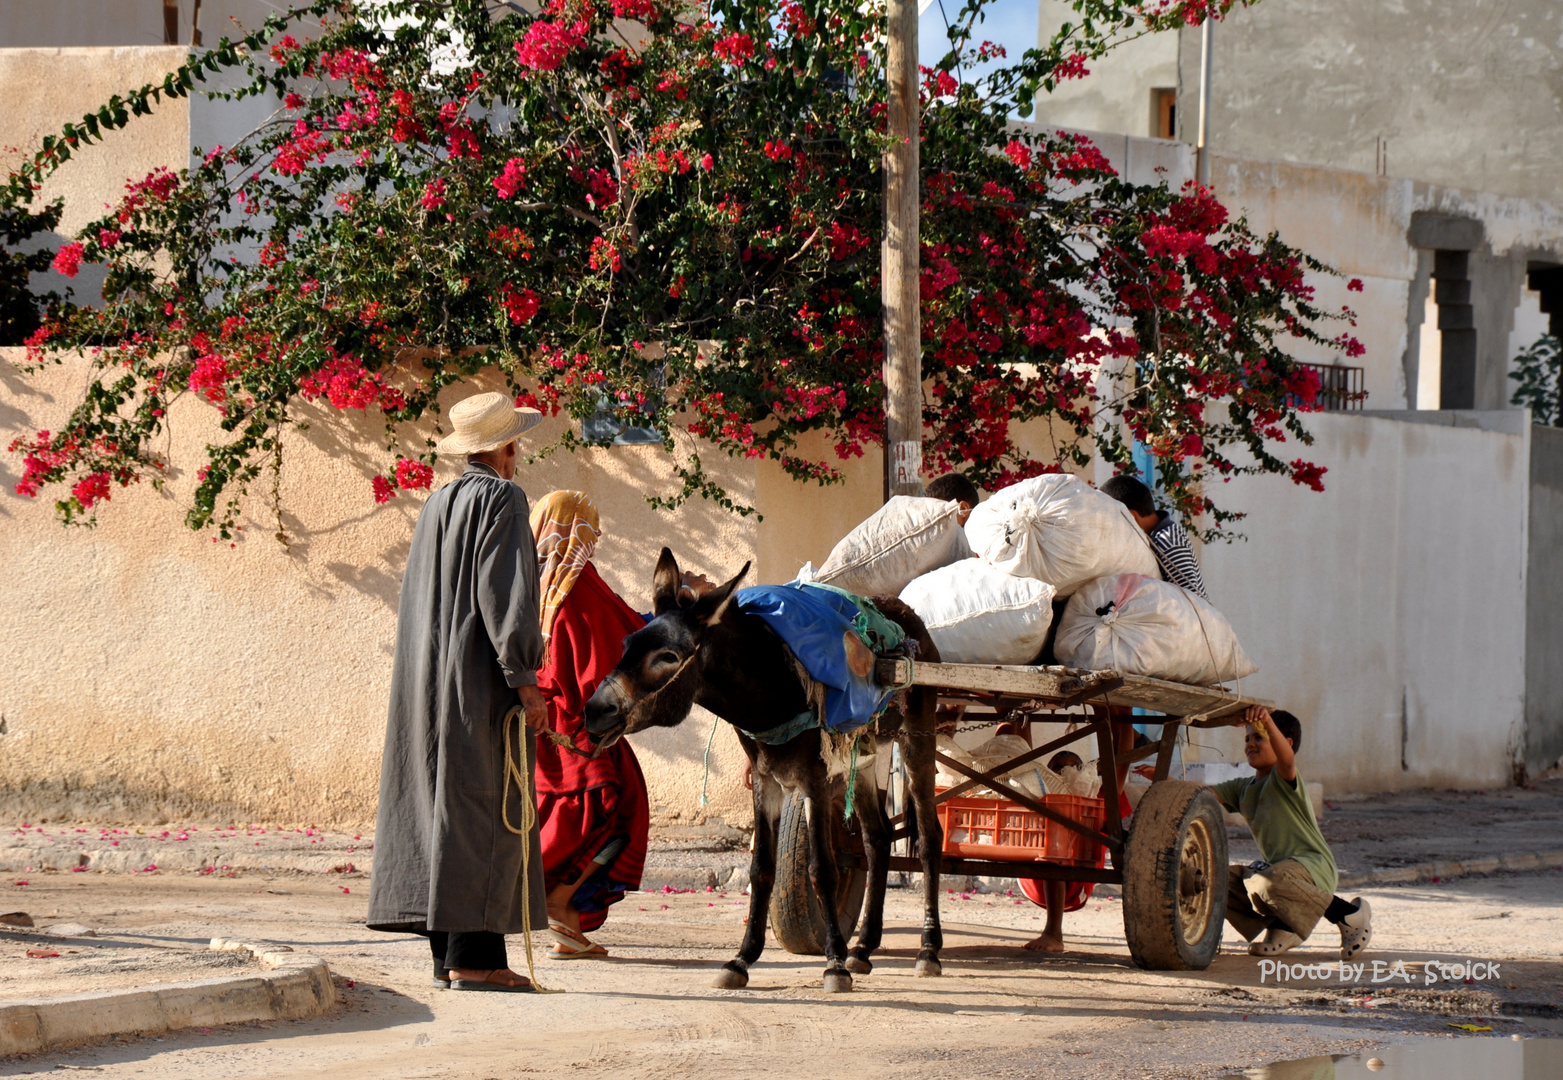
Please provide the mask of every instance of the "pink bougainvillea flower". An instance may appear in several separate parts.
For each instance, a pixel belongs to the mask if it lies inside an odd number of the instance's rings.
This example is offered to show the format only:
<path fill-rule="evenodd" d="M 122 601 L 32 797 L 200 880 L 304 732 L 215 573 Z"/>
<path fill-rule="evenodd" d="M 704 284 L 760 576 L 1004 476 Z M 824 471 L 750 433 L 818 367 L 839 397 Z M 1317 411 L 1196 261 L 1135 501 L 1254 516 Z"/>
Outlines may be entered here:
<path fill-rule="evenodd" d="M 717 41 L 713 47 L 713 53 L 734 65 L 740 65 L 755 55 L 754 41 L 750 35 L 742 33 L 733 33 Z"/>
<path fill-rule="evenodd" d="M 534 71 L 554 71 L 561 65 L 568 53 L 584 43 L 588 32 L 588 24 L 580 21 L 567 25 L 562 22 L 539 20 L 529 26 L 522 40 L 515 45 L 517 56 L 522 66 Z"/>
<path fill-rule="evenodd" d="M 107 472 L 96 472 L 80 480 L 72 489 L 72 494 L 84 508 L 90 508 L 99 501 L 108 501 L 110 497 L 110 478 Z"/>
<path fill-rule="evenodd" d="M 396 490 L 392 483 L 385 477 L 377 474 L 372 481 L 374 499 L 377 504 L 384 504 L 396 496 Z"/>
<path fill-rule="evenodd" d="M 525 185 L 526 167 L 521 158 L 511 158 L 506 163 L 500 174 L 494 178 L 493 185 L 500 198 L 508 200 L 513 197 L 517 190 Z"/>
<path fill-rule="evenodd" d="M 537 293 L 528 288 L 517 291 L 507 284 L 504 291 L 503 302 L 510 320 L 514 325 L 524 325 L 534 318 L 540 308 L 540 299 Z"/>
<path fill-rule="evenodd" d="M 436 210 L 445 204 L 446 183 L 442 178 L 435 178 L 427 183 L 420 199 L 420 205 L 426 210 L 432 211 Z"/>
<path fill-rule="evenodd" d="M 65 245 L 58 251 L 52 263 L 53 269 L 70 278 L 74 278 L 78 274 L 84 253 L 84 245 L 79 242 L 74 242 Z"/>
<path fill-rule="evenodd" d="M 431 486 L 433 475 L 432 467 L 421 461 L 403 458 L 398 460 L 395 467 L 396 486 L 404 490 L 426 490 Z"/>

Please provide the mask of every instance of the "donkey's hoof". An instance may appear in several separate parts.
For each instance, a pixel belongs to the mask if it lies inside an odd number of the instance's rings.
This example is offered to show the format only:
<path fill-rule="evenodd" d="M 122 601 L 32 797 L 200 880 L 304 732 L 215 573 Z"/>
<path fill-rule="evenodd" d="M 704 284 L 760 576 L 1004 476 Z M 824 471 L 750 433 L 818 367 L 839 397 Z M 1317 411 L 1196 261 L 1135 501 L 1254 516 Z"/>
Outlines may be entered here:
<path fill-rule="evenodd" d="M 919 977 L 934 977 L 942 975 L 942 967 L 939 960 L 931 958 L 919 958 L 915 966 L 915 974 Z"/>
<path fill-rule="evenodd" d="M 749 977 L 746 971 L 734 963 L 725 964 L 713 982 L 713 987 L 717 989 L 743 989 L 748 985 Z"/>
<path fill-rule="evenodd" d="M 871 973 L 874 965 L 865 957 L 851 955 L 845 962 L 845 966 L 848 971 L 857 975 L 865 975 Z"/>
<path fill-rule="evenodd" d="M 844 970 L 831 970 L 826 972 L 823 983 L 824 990 L 829 993 L 850 992 L 853 988 L 853 980 L 851 974 Z"/>

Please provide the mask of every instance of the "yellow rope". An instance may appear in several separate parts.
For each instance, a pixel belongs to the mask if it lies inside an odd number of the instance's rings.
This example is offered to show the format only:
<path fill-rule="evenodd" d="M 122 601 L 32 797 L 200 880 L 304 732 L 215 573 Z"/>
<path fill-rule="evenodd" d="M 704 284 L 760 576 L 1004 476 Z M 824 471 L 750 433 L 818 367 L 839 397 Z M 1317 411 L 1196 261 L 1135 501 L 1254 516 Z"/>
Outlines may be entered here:
<path fill-rule="evenodd" d="M 531 834 L 536 825 L 536 804 L 531 788 L 531 768 L 524 735 L 524 709 L 520 706 L 514 706 L 503 721 L 506 780 L 501 800 L 502 822 L 509 832 L 523 837 L 522 853 L 522 933 L 526 958 L 527 973 L 533 987 L 540 993 L 563 993 L 560 989 L 545 989 L 535 975 L 531 933 L 530 878 Z M 521 828 L 512 825 L 508 818 L 508 788 L 512 779 L 517 786 L 521 805 Z M 511 725 L 513 719 L 522 732 L 521 745 L 521 762 L 518 767 L 512 748 Z"/>

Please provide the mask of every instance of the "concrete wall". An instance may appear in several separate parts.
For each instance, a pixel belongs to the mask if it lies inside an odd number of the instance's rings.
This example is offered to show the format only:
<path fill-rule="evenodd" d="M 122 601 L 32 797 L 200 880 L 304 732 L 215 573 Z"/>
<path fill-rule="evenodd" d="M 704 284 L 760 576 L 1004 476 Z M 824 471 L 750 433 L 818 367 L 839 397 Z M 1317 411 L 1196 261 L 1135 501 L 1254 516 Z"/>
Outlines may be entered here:
<path fill-rule="evenodd" d="M 1563 764 L 1563 429 L 1538 426 L 1531 428 L 1529 543 L 1527 556 L 1528 602 L 1526 617 L 1527 662 L 1526 669 L 1526 732 L 1525 765 L 1532 776 Z"/>
<path fill-rule="evenodd" d="M 163 0 L 0 0 L 0 48 L 153 46 L 166 44 Z M 204 44 L 211 46 L 224 36 L 234 39 L 260 26 L 267 16 L 290 5 L 269 3 L 265 0 L 202 0 L 200 17 Z M 179 10 L 177 44 L 190 44 L 194 0 L 176 0 Z"/>
<path fill-rule="evenodd" d="M 61 530 L 50 504 L 16 496 L 17 461 L 7 454 L 0 464 L 0 642 L 9 673 L 0 695 L 0 806 L 33 814 L 150 818 L 161 815 L 356 823 L 373 819 L 397 601 L 407 546 L 421 500 L 404 494 L 385 507 L 374 506 L 367 479 L 381 462 L 377 424 L 338 414 L 312 416 L 310 432 L 288 436 L 283 479 L 289 549 L 272 540 L 275 523 L 258 500 L 234 549 L 183 529 L 181 521 L 202 444 L 218 436 L 211 407 L 186 399 L 170 411 L 171 457 L 178 467 L 167 494 L 142 487 L 116 492 L 95 530 Z M 596 562 L 610 584 L 638 609 L 649 609 L 651 571 L 662 544 L 672 546 L 686 566 L 725 577 L 756 556 L 761 525 L 699 503 L 673 515 L 648 508 L 644 496 L 673 487 L 667 455 L 658 448 L 628 447 L 553 456 L 522 471 L 521 482 L 534 497 L 556 488 L 586 489 L 602 510 L 605 533 Z M 680 728 L 635 737 L 656 808 L 696 813 L 710 717 L 698 715 Z M 15 350 L 0 365 L 0 442 L 58 424 L 80 391 L 85 372 L 75 364 L 23 379 L 11 365 Z M 749 817 L 736 739 L 724 723 L 718 730 L 711 778 L 712 812 L 741 823 Z M 759 483 L 755 464 L 713 459 L 706 466 L 740 498 L 755 499 Z M 855 497 L 839 488 L 807 500 L 826 520 L 842 516 L 839 500 Z M 552 421 L 530 440 L 538 446 L 557 434 L 561 421 Z M 805 516 L 783 498 L 777 522 Z M 442 464 L 436 483 L 448 482 L 459 470 Z"/>
<path fill-rule="evenodd" d="M 1212 600 L 1227 614 L 1260 670 L 1242 688 L 1296 712 L 1305 724 L 1302 770 L 1331 790 L 1390 790 L 1428 786 L 1480 787 L 1511 782 L 1525 734 L 1526 626 L 1518 615 L 1526 604 L 1526 512 L 1530 480 L 1529 429 L 1522 413 L 1489 418 L 1500 428 L 1405 422 L 1409 419 L 1320 414 L 1309 421 L 1317 442 L 1305 454 L 1329 468 L 1324 494 L 1310 493 L 1276 477 L 1238 479 L 1226 493 L 1251 513 L 1242 526 L 1247 542 L 1205 547 L 1201 557 Z M 1224 730 L 1197 737 L 1208 760 L 1240 760 L 1240 731 Z"/>
<path fill-rule="evenodd" d="M 1035 119 L 1049 125 L 1149 138 L 1158 134 L 1152 94 L 1155 89 L 1179 88 L 1179 34 L 1168 32 L 1128 40 L 1103 58 L 1091 62 L 1089 76 L 1061 84 L 1052 94 L 1038 97 Z M 1038 0 L 1038 46 L 1046 46 L 1065 22 L 1078 25 L 1079 15 L 1065 0 Z M 1186 105 L 1192 117 L 1196 97 L 1191 94 L 1179 101 L 1180 117 Z"/>
<path fill-rule="evenodd" d="M 1559 198 L 1563 148 L 1563 9 L 1552 0 L 1507 0 L 1498 4 L 1460 0 L 1272 0 L 1234 13 L 1215 27 L 1212 63 L 1210 145 L 1217 153 L 1371 173 L 1531 198 Z M 1062 88 L 1044 104 L 1046 122 L 1133 135 L 1150 135 L 1147 109 L 1152 86 L 1178 86 L 1181 138 L 1195 140 L 1201 31 L 1192 27 L 1137 42 L 1093 63 L 1090 76 Z M 1046 38 L 1070 12 L 1060 0 L 1039 0 L 1039 36 Z"/>

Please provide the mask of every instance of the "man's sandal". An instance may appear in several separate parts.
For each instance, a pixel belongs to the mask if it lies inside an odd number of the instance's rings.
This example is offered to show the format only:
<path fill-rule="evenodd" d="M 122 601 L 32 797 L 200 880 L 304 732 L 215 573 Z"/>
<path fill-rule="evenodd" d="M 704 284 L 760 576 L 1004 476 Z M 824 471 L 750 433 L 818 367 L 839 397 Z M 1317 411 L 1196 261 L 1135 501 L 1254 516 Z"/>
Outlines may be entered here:
<path fill-rule="evenodd" d="M 493 981 L 494 976 L 501 973 L 497 970 L 490 972 L 484 980 L 451 979 L 448 987 L 453 991 L 467 991 L 513 993 L 533 993 L 536 989 L 530 982 L 524 981 L 519 984 L 510 984 Z"/>
<path fill-rule="evenodd" d="M 592 942 L 583 935 L 561 923 L 550 921 L 549 928 L 555 939 L 555 946 L 546 953 L 550 959 L 561 960 L 596 959 L 608 958 L 609 952 L 599 944 Z"/>

